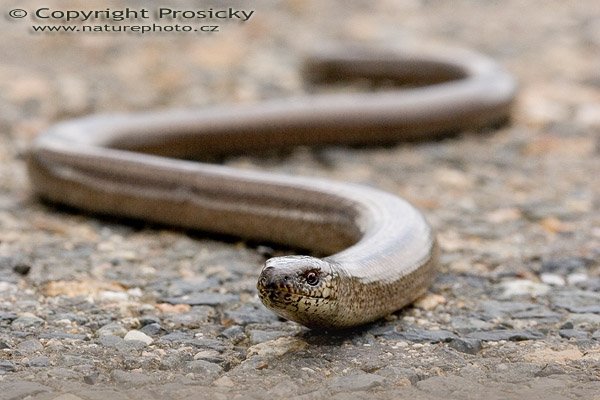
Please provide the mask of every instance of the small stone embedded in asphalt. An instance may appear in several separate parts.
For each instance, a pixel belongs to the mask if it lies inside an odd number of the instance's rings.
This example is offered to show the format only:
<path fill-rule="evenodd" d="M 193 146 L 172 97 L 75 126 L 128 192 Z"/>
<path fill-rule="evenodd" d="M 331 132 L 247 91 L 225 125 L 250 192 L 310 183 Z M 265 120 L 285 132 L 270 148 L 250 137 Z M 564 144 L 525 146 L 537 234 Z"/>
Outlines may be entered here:
<path fill-rule="evenodd" d="M 540 275 L 540 280 L 544 283 L 553 286 L 565 286 L 566 282 L 565 278 L 562 276 L 558 274 L 550 273 L 543 273 L 541 274 Z"/>
<path fill-rule="evenodd" d="M 124 337 L 125 342 L 126 341 L 139 341 L 144 343 L 148 345 L 152 344 L 153 340 L 153 339 L 144 333 L 138 330 L 130 330 Z"/>
<path fill-rule="evenodd" d="M 501 299 L 510 299 L 518 297 L 537 297 L 545 295 L 551 290 L 551 286 L 543 283 L 534 282 L 530 280 L 522 279 L 517 279 L 515 280 L 510 280 L 502 282 L 497 285 L 502 292 L 497 296 Z"/>
<path fill-rule="evenodd" d="M 209 322 L 215 315 L 215 310 L 210 306 L 192 306 L 188 312 L 170 314 L 164 317 L 164 321 L 167 325 L 171 324 L 174 328 L 179 328 L 183 327 L 188 328 L 197 328 Z"/>
<path fill-rule="evenodd" d="M 18 344 L 16 348 L 20 352 L 24 354 L 29 354 L 37 352 L 42 351 L 44 347 L 43 346 L 39 340 L 34 339 L 30 339 L 22 342 Z"/>
<path fill-rule="evenodd" d="M 250 342 L 252 345 L 272 340 L 289 335 L 289 332 L 279 331 L 252 330 L 250 330 L 249 333 Z"/>
<path fill-rule="evenodd" d="M 0 311 L 0 322 L 6 321 L 11 322 L 18 318 L 18 316 L 15 312 Z"/>
<path fill-rule="evenodd" d="M 93 385 L 97 383 L 100 376 L 100 373 L 98 372 L 94 372 L 84 376 L 83 379 L 84 383 L 85 383 L 89 385 Z"/>
<path fill-rule="evenodd" d="M 50 365 L 50 361 L 49 357 L 45 356 L 41 356 L 37 357 L 34 357 L 29 359 L 28 366 L 33 367 L 41 367 L 39 368 L 47 367 Z"/>
<path fill-rule="evenodd" d="M 559 335 L 563 338 L 568 339 L 572 339 L 583 340 L 588 339 L 589 335 L 587 332 L 579 330 L 573 329 L 563 329 L 559 330 Z"/>
<path fill-rule="evenodd" d="M 223 372 L 223 368 L 219 365 L 215 363 L 201 359 L 198 359 L 187 362 L 184 369 L 189 372 L 202 375 L 207 381 L 211 381 L 215 379 L 219 374 Z"/>
<path fill-rule="evenodd" d="M 125 371 L 117 369 L 111 371 L 111 377 L 113 381 L 126 384 L 130 387 L 138 387 L 147 385 L 155 382 L 155 378 L 151 375 L 133 371 Z"/>
<path fill-rule="evenodd" d="M 452 338 L 448 343 L 449 346 L 460 352 L 468 354 L 477 354 L 481 350 L 482 346 L 482 340 L 476 339 L 456 338 Z"/>
<path fill-rule="evenodd" d="M 572 257 L 568 258 L 552 259 L 543 261 L 541 265 L 541 272 L 558 273 L 565 275 L 575 272 L 585 271 L 587 268 L 593 264 L 593 261 L 588 259 L 577 257 Z"/>
<path fill-rule="evenodd" d="M 162 326 L 158 323 L 151 323 L 143 326 L 140 330 L 142 332 L 146 334 L 146 335 L 153 336 L 159 335 L 163 330 Z"/>
<path fill-rule="evenodd" d="M 197 305 L 205 305 L 214 306 L 238 302 L 240 298 L 239 295 L 214 293 L 208 292 L 201 293 L 197 293 L 176 297 L 163 298 L 163 302 L 174 304 L 185 304 L 194 306 Z"/>
<path fill-rule="evenodd" d="M 596 314 L 600 313 L 600 293 L 578 290 L 580 289 L 570 289 L 568 290 L 563 290 L 550 296 L 551 303 L 556 307 L 562 308 L 574 313 L 592 313 Z"/>
<path fill-rule="evenodd" d="M 189 340 L 193 337 L 191 333 L 183 331 L 175 331 L 160 337 L 160 341 L 169 342 L 178 342 L 187 341 Z"/>
<path fill-rule="evenodd" d="M 538 331 L 530 330 L 511 330 L 508 329 L 504 330 L 480 331 L 471 332 L 465 335 L 466 338 L 471 339 L 476 339 L 484 341 L 498 341 L 502 340 L 511 341 L 534 340 L 540 339 L 544 337 L 544 334 Z"/>
<path fill-rule="evenodd" d="M 535 372 L 535 377 L 545 377 L 553 375 L 559 375 L 564 374 L 566 373 L 563 366 L 559 365 L 555 363 L 551 363 L 544 365 L 544 366 L 541 370 L 536 373 Z"/>
<path fill-rule="evenodd" d="M 329 381 L 327 385 L 332 392 L 350 392 L 365 391 L 374 388 L 383 384 L 386 378 L 379 375 L 367 373 L 359 373 L 355 374 L 333 378 Z"/>
<path fill-rule="evenodd" d="M 148 316 L 143 316 L 139 318 L 139 321 L 142 327 L 152 324 L 160 324 L 161 322 L 160 318 L 156 316 L 152 316 L 146 315 Z"/>
<path fill-rule="evenodd" d="M 235 324 L 244 326 L 250 324 L 265 324 L 277 321 L 278 317 L 273 313 L 267 310 L 264 306 L 256 304 L 242 304 L 242 305 L 233 309 L 229 309 L 224 312 L 225 316 L 225 319 L 230 320 Z"/>
<path fill-rule="evenodd" d="M 29 329 L 38 328 L 44 325 L 45 321 L 43 319 L 36 316 L 30 313 L 25 313 L 20 316 L 12 321 L 11 327 L 14 329 Z"/>
<path fill-rule="evenodd" d="M 222 287 L 222 281 L 215 277 L 211 277 L 207 278 L 199 276 L 197 277 L 189 277 L 172 280 L 166 288 L 166 292 L 164 297 L 175 298 L 190 294 L 202 293 L 209 289 Z M 164 284 L 161 284 L 156 287 L 163 292 L 165 292 Z"/>
<path fill-rule="evenodd" d="M 13 362 L 6 360 L 0 360 L 0 374 L 8 372 L 12 372 L 16 370 L 15 364 Z"/>
<path fill-rule="evenodd" d="M 27 263 L 19 262 L 13 268 L 13 270 L 14 272 L 24 276 L 28 274 L 29 273 L 31 269 L 31 265 Z"/>
<path fill-rule="evenodd" d="M 124 337 L 127 331 L 120 323 L 116 322 L 112 322 L 105 325 L 96 331 L 96 335 L 99 337 L 108 335 L 113 336 Z"/>
<path fill-rule="evenodd" d="M 446 342 L 457 337 L 455 333 L 445 330 L 429 330 L 410 328 L 399 332 L 396 331 L 381 335 L 388 340 L 404 340 L 412 342 L 430 342 L 428 343 Z"/>
<path fill-rule="evenodd" d="M 561 325 L 560 329 L 572 329 L 574 328 L 574 324 L 570 321 L 568 321 Z"/>
<path fill-rule="evenodd" d="M 246 335 L 243 327 L 238 325 L 234 325 L 222 331 L 219 336 L 230 340 L 232 343 L 236 344 L 246 339 Z"/>

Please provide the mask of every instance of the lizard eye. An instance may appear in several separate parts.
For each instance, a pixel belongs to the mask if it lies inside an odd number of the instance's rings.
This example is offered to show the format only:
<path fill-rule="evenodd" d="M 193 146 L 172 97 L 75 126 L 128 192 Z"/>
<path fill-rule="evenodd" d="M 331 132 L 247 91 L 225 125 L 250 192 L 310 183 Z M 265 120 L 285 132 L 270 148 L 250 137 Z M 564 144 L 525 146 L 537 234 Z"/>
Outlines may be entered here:
<path fill-rule="evenodd" d="M 319 283 L 319 279 L 318 275 L 314 272 L 309 272 L 308 274 L 307 272 L 305 279 L 307 284 L 313 286 L 315 286 Z"/>

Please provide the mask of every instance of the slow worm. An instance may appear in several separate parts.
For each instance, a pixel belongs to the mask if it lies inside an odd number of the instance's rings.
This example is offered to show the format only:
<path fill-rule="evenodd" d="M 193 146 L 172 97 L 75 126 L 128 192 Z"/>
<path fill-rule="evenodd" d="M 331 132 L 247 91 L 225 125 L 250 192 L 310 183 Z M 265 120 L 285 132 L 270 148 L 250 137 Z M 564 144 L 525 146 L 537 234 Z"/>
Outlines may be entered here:
<path fill-rule="evenodd" d="M 312 178 L 282 176 L 189 161 L 191 157 L 303 145 L 379 143 L 399 140 L 431 138 L 453 131 L 478 128 L 505 120 L 517 88 L 514 79 L 494 62 L 478 54 L 459 51 L 418 54 L 345 49 L 322 51 L 307 60 L 304 71 L 309 79 L 318 83 L 363 79 L 405 84 L 373 92 L 324 94 L 262 102 L 251 105 L 231 105 L 196 110 L 90 116 L 59 123 L 39 136 L 29 152 L 28 163 L 33 191 L 45 199 L 100 214 L 106 214 L 277 243 L 330 255 L 326 257 L 288 256 L 268 259 L 257 282 L 258 294 L 265 305 L 279 315 L 312 328 L 346 328 L 374 321 L 407 305 L 425 292 L 435 275 L 436 249 L 434 234 L 422 214 L 404 200 L 375 188 Z"/>

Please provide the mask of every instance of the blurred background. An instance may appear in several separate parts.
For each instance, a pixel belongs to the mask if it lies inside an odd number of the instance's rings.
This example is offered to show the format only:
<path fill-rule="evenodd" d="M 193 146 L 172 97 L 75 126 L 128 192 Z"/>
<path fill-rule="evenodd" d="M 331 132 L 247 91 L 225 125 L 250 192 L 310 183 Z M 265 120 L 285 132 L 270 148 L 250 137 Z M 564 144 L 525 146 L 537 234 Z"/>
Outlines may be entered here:
<path fill-rule="evenodd" d="M 521 393 L 520 399 L 539 390 L 589 398 L 598 394 L 600 258 L 599 142 L 600 120 L 600 9 L 597 0 L 509 0 L 497 1 L 363 0 L 331 1 L 303 0 L 217 1 L 3 0 L 0 5 L 0 282 L 0 308 L 10 313 L 34 312 L 45 321 L 46 330 L 64 329 L 52 319 L 56 309 L 90 319 L 70 324 L 70 331 L 96 339 L 99 327 L 111 320 L 127 327 L 132 318 L 154 312 L 165 331 L 179 331 L 225 343 L 217 373 L 193 375 L 191 379 L 226 378 L 221 389 L 252 388 L 259 396 L 271 390 L 283 397 L 324 387 L 330 393 L 353 392 L 352 385 L 386 379 L 378 394 L 396 387 L 463 399 L 460 391 L 475 387 L 482 393 L 498 384 L 524 383 L 534 388 Z M 491 56 L 517 77 L 520 89 L 511 124 L 481 132 L 469 132 L 441 141 L 362 149 L 347 148 L 297 149 L 281 157 L 238 157 L 227 162 L 234 166 L 308 175 L 317 175 L 374 185 L 407 198 L 423 210 L 436 229 L 443 252 L 440 278 L 433 284 L 431 303 L 411 308 L 344 343 L 297 336 L 298 326 L 267 318 L 262 329 L 288 338 L 271 346 L 293 343 L 292 351 L 267 360 L 246 349 L 253 344 L 252 328 L 238 315 L 261 316 L 254 286 L 263 255 L 242 243 L 224 243 L 201 236 L 128 227 L 43 206 L 31 197 L 23 159 L 29 142 L 56 121 L 96 113 L 200 107 L 212 104 L 252 102 L 307 93 L 297 69 L 304 53 L 322 44 L 356 42 L 368 46 L 397 48 L 436 45 L 469 48 Z M 87 33 L 34 32 L 31 26 L 45 23 L 31 18 L 11 18 L 8 11 L 20 8 L 30 13 L 42 7 L 57 10 L 156 9 L 162 7 L 178 10 L 229 9 L 255 11 L 247 21 L 176 21 L 186 25 L 219 25 L 219 32 Z M 100 382 L 110 379 L 113 370 L 151 371 L 162 379 L 188 379 L 186 363 L 196 354 L 183 344 L 164 344 L 128 358 L 109 346 L 105 354 L 86 353 L 95 366 L 86 365 L 65 378 L 51 369 L 31 369 L 25 356 L 16 349 L 24 339 L 7 317 L 0 325 L 0 337 L 8 346 L 3 370 L 11 372 L 1 386 L 22 378 L 45 383 L 49 376 L 75 382 L 94 375 Z M 466 336 L 473 331 L 518 332 L 500 339 L 477 339 L 484 349 L 475 356 L 450 349 L 446 343 L 422 344 L 397 336 L 407 329 L 452 331 Z M 220 281 L 220 293 L 234 293 L 239 301 L 209 309 L 206 321 L 197 322 L 194 309 L 159 308 L 160 299 L 204 288 L 204 282 Z M 51 348 L 42 340 L 50 367 L 66 366 L 65 354 L 78 354 L 80 345 Z M 236 348 L 219 334 L 233 319 L 241 327 L 243 341 Z M 81 311 L 73 296 L 97 299 L 98 308 Z M 178 364 L 161 365 L 173 353 L 189 355 Z M 174 25 L 151 15 L 143 24 Z M 527 328 L 540 333 L 516 343 Z M 107 290 L 123 296 L 101 298 Z M 448 396 L 446 388 L 452 387 L 457 397 Z M 388 365 L 398 369 L 384 375 Z"/>

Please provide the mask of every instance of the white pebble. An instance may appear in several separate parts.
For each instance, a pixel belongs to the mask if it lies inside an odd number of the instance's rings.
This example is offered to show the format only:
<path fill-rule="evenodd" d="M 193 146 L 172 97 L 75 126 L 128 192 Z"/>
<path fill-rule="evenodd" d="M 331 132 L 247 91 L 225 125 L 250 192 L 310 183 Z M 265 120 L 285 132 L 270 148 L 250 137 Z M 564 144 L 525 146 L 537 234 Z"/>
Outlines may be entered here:
<path fill-rule="evenodd" d="M 566 282 L 565 283 L 565 279 L 561 276 L 557 274 L 549 273 L 543 273 L 540 275 L 540 279 L 543 283 L 554 286 L 564 286 Z"/>
<path fill-rule="evenodd" d="M 124 340 L 129 341 L 130 341 L 134 340 L 143 342 L 147 345 L 150 345 L 153 341 L 153 339 L 144 333 L 140 331 L 136 330 L 131 330 L 125 335 Z"/>
<path fill-rule="evenodd" d="M 589 278 L 587 274 L 583 273 L 574 273 L 567 276 L 567 281 L 569 285 L 575 285 L 579 283 L 586 282 Z"/>

